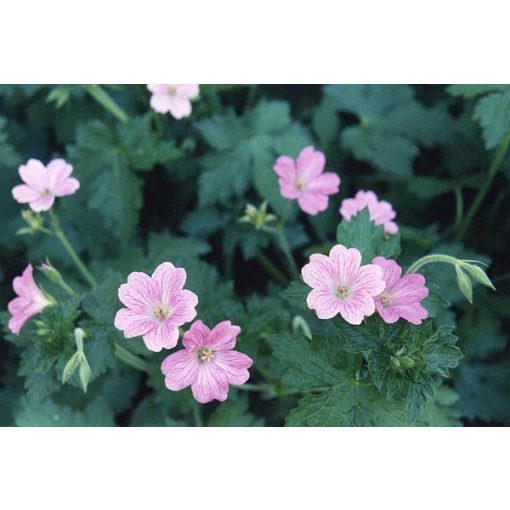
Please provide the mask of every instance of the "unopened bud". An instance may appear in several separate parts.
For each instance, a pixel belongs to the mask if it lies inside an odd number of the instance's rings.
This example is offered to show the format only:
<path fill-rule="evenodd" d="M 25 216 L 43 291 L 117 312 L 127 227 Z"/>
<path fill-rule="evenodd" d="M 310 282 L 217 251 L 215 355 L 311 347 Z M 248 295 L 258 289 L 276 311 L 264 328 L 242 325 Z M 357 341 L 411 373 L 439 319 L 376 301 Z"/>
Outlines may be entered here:
<path fill-rule="evenodd" d="M 469 304 L 473 302 L 472 284 L 470 279 L 464 272 L 461 268 L 459 264 L 455 264 L 455 269 L 457 277 L 457 283 L 460 290 L 469 302 Z"/>
<path fill-rule="evenodd" d="M 490 288 L 493 290 L 496 290 L 493 284 L 483 269 L 477 265 L 464 262 L 462 265 L 462 267 L 467 274 L 474 280 L 481 284 Z"/>
<path fill-rule="evenodd" d="M 47 279 L 55 283 L 60 284 L 63 280 L 61 275 L 59 271 L 47 260 L 47 261 L 39 266 L 39 269 Z"/>
<path fill-rule="evenodd" d="M 80 365 L 80 353 L 76 351 L 66 364 L 63 370 L 62 375 L 62 383 L 66 383 L 78 368 Z"/>

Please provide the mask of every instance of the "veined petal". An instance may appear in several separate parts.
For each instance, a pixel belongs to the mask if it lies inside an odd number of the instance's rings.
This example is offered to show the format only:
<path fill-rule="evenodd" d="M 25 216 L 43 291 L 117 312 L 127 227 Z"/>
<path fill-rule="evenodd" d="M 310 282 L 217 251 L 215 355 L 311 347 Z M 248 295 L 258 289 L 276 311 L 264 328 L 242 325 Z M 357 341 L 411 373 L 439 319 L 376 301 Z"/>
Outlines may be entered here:
<path fill-rule="evenodd" d="M 231 349 L 235 346 L 237 337 L 241 331 L 241 327 L 232 324 L 230 321 L 226 320 L 219 323 L 214 327 L 206 337 L 203 345 L 210 347 L 215 351 L 227 350 Z"/>
<path fill-rule="evenodd" d="M 148 349 L 154 352 L 159 352 L 163 349 L 170 349 L 176 346 L 178 341 L 179 335 L 178 327 L 176 327 L 168 320 L 156 324 L 156 327 L 142 336 L 145 344 Z"/>
<path fill-rule="evenodd" d="M 212 363 L 223 371 L 229 383 L 238 385 L 243 384 L 248 380 L 250 376 L 248 370 L 248 368 L 252 366 L 253 360 L 243 353 L 231 350 L 226 351 L 220 351 L 216 352 Z"/>
<path fill-rule="evenodd" d="M 200 363 L 198 369 L 197 378 L 192 385 L 192 392 L 195 399 L 199 402 L 204 404 L 213 400 L 226 401 L 228 394 L 228 381 L 224 372 L 216 367 L 211 363 Z"/>
<path fill-rule="evenodd" d="M 315 310 L 318 318 L 321 319 L 331 319 L 340 312 L 341 308 L 340 301 L 333 293 L 332 289 L 322 288 L 314 289 L 307 295 L 307 304 L 310 309 Z"/>
<path fill-rule="evenodd" d="M 211 330 L 200 320 L 196 320 L 191 326 L 184 334 L 183 339 L 183 344 L 186 349 L 190 350 L 195 351 L 204 345 L 209 334 Z"/>
<path fill-rule="evenodd" d="M 167 388 L 173 391 L 178 391 L 192 384 L 197 380 L 198 376 L 199 361 L 196 353 L 183 349 L 166 357 L 161 364 L 161 370 L 165 377 L 165 384 Z"/>

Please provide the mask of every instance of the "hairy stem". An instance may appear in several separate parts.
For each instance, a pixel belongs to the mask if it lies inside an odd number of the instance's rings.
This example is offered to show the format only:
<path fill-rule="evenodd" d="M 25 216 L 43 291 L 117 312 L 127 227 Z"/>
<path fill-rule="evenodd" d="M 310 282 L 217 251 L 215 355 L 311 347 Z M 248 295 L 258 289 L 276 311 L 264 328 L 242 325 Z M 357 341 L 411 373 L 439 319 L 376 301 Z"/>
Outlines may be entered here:
<path fill-rule="evenodd" d="M 455 237 L 455 241 L 460 242 L 466 233 L 473 219 L 481 205 L 507 152 L 510 142 L 510 131 L 503 139 L 497 148 L 493 158 L 490 164 L 486 178 L 470 206 L 464 219 Z"/>
<path fill-rule="evenodd" d="M 49 213 L 52 224 L 53 231 L 53 235 L 58 238 L 61 243 L 66 251 L 78 268 L 84 278 L 92 287 L 96 287 L 96 283 L 95 279 L 78 255 L 68 240 L 63 231 L 61 227 L 57 216 L 54 210 L 50 208 Z"/>
<path fill-rule="evenodd" d="M 280 271 L 262 251 L 259 251 L 257 255 L 257 259 L 266 270 L 270 274 L 281 284 L 287 287 L 288 281 L 284 274 Z"/>
<path fill-rule="evenodd" d="M 136 369 L 144 372 L 148 372 L 149 368 L 149 364 L 144 360 L 124 347 L 117 343 L 115 343 L 115 353 L 116 357 L 125 363 Z"/>
<path fill-rule="evenodd" d="M 88 93 L 100 104 L 120 121 L 125 123 L 129 120 L 128 116 L 118 105 L 102 87 L 98 85 L 83 85 L 83 87 L 87 93 Z"/>
<path fill-rule="evenodd" d="M 427 264 L 438 262 L 448 263 L 454 265 L 458 264 L 458 259 L 452 256 L 441 254 L 433 254 L 422 257 L 415 262 L 407 269 L 406 274 L 414 273 L 423 266 Z"/>

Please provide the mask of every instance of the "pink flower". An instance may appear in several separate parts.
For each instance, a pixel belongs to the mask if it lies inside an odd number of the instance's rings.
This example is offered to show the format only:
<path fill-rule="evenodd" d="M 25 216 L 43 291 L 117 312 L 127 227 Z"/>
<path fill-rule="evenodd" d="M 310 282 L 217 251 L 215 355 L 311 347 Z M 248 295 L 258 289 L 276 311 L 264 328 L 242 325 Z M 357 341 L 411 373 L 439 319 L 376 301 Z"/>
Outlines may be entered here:
<path fill-rule="evenodd" d="M 425 285 L 425 279 L 423 275 L 414 273 L 401 277 L 402 269 L 394 260 L 389 260 L 380 256 L 374 258 L 372 263 L 380 267 L 383 272 L 383 277 L 386 283 L 386 287 L 382 293 L 376 298 L 376 307 L 379 314 L 384 321 L 390 324 L 396 322 L 399 318 L 403 318 L 412 324 L 419 325 L 422 321 L 428 317 L 428 312 L 419 302 L 428 296 L 429 291 Z"/>
<path fill-rule="evenodd" d="M 33 268 L 30 263 L 25 269 L 21 276 L 15 277 L 13 281 L 13 288 L 18 297 L 15 298 L 9 302 L 8 307 L 11 317 L 8 322 L 8 326 L 12 333 L 18 335 L 25 322 L 33 316 L 40 313 L 44 308 L 53 303 L 43 293 L 35 283 L 33 275 Z"/>
<path fill-rule="evenodd" d="M 190 99 L 199 95 L 199 85 L 189 84 L 165 85 L 167 84 L 150 84 L 146 86 L 152 94 L 150 101 L 151 106 L 156 112 L 164 114 L 170 112 L 173 117 L 177 119 L 181 119 L 190 115 L 192 110 Z"/>
<path fill-rule="evenodd" d="M 73 194 L 79 189 L 80 185 L 78 180 L 69 176 L 73 170 L 72 166 L 62 159 L 57 159 L 53 160 L 45 167 L 41 161 L 34 159 L 30 159 L 26 164 L 19 167 L 19 175 L 25 184 L 15 186 L 12 190 L 12 194 L 15 200 L 20 203 L 29 203 L 30 208 L 35 212 L 48 211 L 52 206 L 56 197 L 60 197 Z"/>
<path fill-rule="evenodd" d="M 176 346 L 179 336 L 179 326 L 191 321 L 195 318 L 196 314 L 195 308 L 198 303 L 198 298 L 195 293 L 183 289 L 186 278 L 186 271 L 182 268 L 176 268 L 171 262 L 164 262 L 157 267 L 151 276 L 141 272 L 132 272 L 128 277 L 127 283 L 120 286 L 118 292 L 119 299 L 128 308 L 122 308 L 117 312 L 114 322 L 115 327 L 124 333 L 125 338 L 142 336 L 146 346 L 151 351 L 158 352 L 164 348 L 169 349 Z"/>
<path fill-rule="evenodd" d="M 398 227 L 396 223 L 392 221 L 397 215 L 390 203 L 386 201 L 378 201 L 377 195 L 374 192 L 361 190 L 356 193 L 355 198 L 344 199 L 339 210 L 343 218 L 349 221 L 353 215 L 367 207 L 368 207 L 370 218 L 377 225 L 384 225 L 384 229 L 387 234 L 394 234 L 398 232 Z"/>
<path fill-rule="evenodd" d="M 310 309 L 315 310 L 319 319 L 330 319 L 339 313 L 348 323 L 359 325 L 364 317 L 372 315 L 375 311 L 374 297 L 384 291 L 385 285 L 381 268 L 375 265 L 369 264 L 361 266 L 361 253 L 355 248 L 348 249 L 341 245 L 336 245 L 331 250 L 328 256 L 321 254 L 313 254 L 310 258 L 310 262 L 303 267 L 301 272 L 304 282 L 314 289 L 308 294 L 307 304 Z"/>
<path fill-rule="evenodd" d="M 340 178 L 335 172 L 324 172 L 325 162 L 325 157 L 322 152 L 314 150 L 311 145 L 303 149 L 295 160 L 288 156 L 282 156 L 278 157 L 273 167 L 279 178 L 280 191 L 283 197 L 290 199 L 297 199 L 300 208 L 305 212 L 311 215 L 315 215 L 328 208 L 328 196 L 339 192 Z"/>
<path fill-rule="evenodd" d="M 219 323 L 211 330 L 198 319 L 184 335 L 183 340 L 184 349 L 170 355 L 162 362 L 161 369 L 165 377 L 165 386 L 172 391 L 178 391 L 191 385 L 193 397 L 202 404 L 215 400 L 224 401 L 228 398 L 229 384 L 242 385 L 249 379 L 248 368 L 253 364 L 253 360 L 244 354 L 233 350 L 236 343 L 236 338 L 241 331 L 240 327 L 232 325 L 230 321 L 223 321 Z"/>

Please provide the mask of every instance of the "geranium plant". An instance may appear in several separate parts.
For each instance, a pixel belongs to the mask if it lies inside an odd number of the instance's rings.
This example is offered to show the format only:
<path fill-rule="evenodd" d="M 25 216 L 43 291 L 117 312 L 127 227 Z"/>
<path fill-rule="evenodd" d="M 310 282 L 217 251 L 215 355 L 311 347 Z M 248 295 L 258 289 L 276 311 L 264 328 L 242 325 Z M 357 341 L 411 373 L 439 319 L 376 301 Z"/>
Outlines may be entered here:
<path fill-rule="evenodd" d="M 0 425 L 262 426 L 421 426 L 510 423 L 510 359 L 508 355 L 508 263 L 506 242 L 509 233 L 508 158 L 510 119 L 498 114 L 510 105 L 510 87 L 502 85 L 471 86 L 343 85 L 294 87 L 195 85 L 99 86 L 0 86 L 0 198 L 4 212 L 0 234 L 1 321 Z"/>

